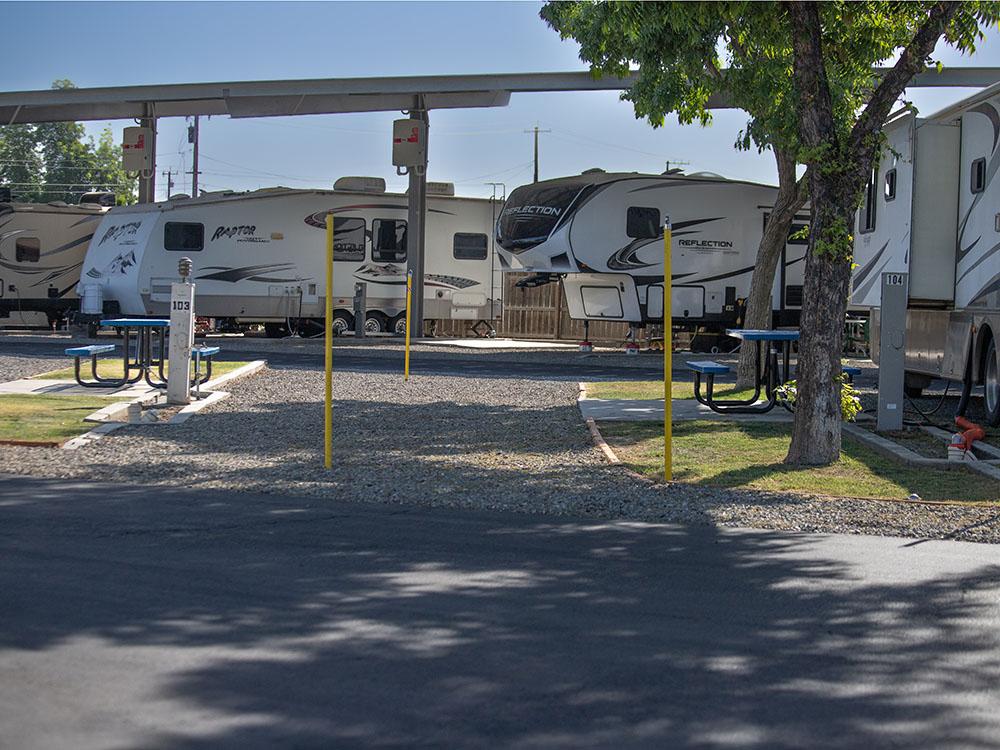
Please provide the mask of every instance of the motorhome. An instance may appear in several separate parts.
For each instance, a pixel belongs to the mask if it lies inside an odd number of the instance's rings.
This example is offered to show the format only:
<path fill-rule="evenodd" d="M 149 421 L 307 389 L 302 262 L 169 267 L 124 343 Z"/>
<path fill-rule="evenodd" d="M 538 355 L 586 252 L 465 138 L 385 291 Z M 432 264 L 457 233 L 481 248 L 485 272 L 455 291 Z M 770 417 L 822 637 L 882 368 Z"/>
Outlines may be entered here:
<path fill-rule="evenodd" d="M 61 319 L 69 312 L 76 309 L 78 302 L 75 290 L 88 244 L 107 209 L 97 204 L 69 205 L 61 202 L 41 204 L 37 203 L 0 202 L 0 318 L 27 320 L 25 313 L 44 313 L 51 324 Z"/>
<path fill-rule="evenodd" d="M 983 384 L 990 425 L 1000 424 L 1000 281 L 1000 179 L 994 179 L 1000 164 L 1000 85 L 996 85 L 929 117 L 920 119 L 910 109 L 899 112 L 886 123 L 884 148 L 874 169 L 857 219 L 851 303 L 872 308 L 872 354 L 877 362 L 879 351 L 881 276 L 883 272 L 908 273 L 908 304 L 906 328 L 906 385 L 909 395 L 917 394 L 935 377 L 963 383 L 964 403 L 974 385 Z"/>
<path fill-rule="evenodd" d="M 668 216 L 673 226 L 671 312 L 674 325 L 683 329 L 721 331 L 737 323 L 742 301 L 747 297 L 764 226 L 777 191 L 773 186 L 729 179 L 710 173 L 681 174 L 678 170 L 659 175 L 589 171 L 580 175 L 539 182 L 514 189 L 501 212 L 496 231 L 504 270 L 527 270 L 535 274 L 525 281 L 530 285 L 562 280 L 571 318 L 587 320 L 618 320 L 638 325 L 663 320 L 663 222 Z M 805 239 L 789 239 L 774 282 L 772 301 L 775 324 L 795 324 L 801 308 Z"/>
<path fill-rule="evenodd" d="M 85 258 L 80 284 L 84 312 L 135 315 L 165 315 L 168 311 L 171 283 L 177 280 L 178 260 L 185 255 L 193 260 L 196 313 L 238 327 L 261 322 L 272 336 L 300 326 L 316 325 L 324 317 L 326 217 L 334 216 L 334 329 L 341 333 L 352 329 L 355 283 L 367 283 L 365 332 L 402 331 L 404 324 L 407 247 L 407 195 L 388 193 L 381 178 L 349 177 L 339 179 L 332 190 L 264 189 L 247 192 L 221 192 L 111 210 L 98 229 Z M 425 253 L 425 319 L 491 320 L 499 315 L 501 290 L 499 268 L 495 272 L 491 236 L 496 206 L 488 199 L 456 197 L 451 183 L 428 183 Z"/>

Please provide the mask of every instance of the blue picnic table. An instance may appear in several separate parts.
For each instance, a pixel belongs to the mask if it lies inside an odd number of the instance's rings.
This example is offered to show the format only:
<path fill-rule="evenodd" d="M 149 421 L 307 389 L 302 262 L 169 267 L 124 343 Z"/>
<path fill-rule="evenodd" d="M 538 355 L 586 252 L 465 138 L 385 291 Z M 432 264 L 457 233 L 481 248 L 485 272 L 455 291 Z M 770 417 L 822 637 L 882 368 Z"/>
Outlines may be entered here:
<path fill-rule="evenodd" d="M 694 386 L 695 397 L 699 402 L 720 414 L 767 413 L 778 403 L 777 388 L 790 380 L 790 354 L 792 343 L 799 340 L 799 331 L 790 329 L 771 330 L 755 329 L 728 329 L 728 335 L 753 344 L 755 348 L 755 391 L 750 399 L 715 399 L 714 394 L 714 380 L 716 376 L 729 373 L 730 367 L 714 362 L 688 362 L 686 366 L 693 371 L 695 379 Z M 705 378 L 706 393 L 701 392 L 702 377 Z M 765 400 L 761 401 L 761 390 L 764 390 Z"/>
<path fill-rule="evenodd" d="M 115 388 L 134 384 L 143 379 L 152 387 L 162 389 L 167 388 L 167 378 L 164 368 L 167 358 L 167 331 L 171 322 L 167 319 L 151 318 L 113 318 L 100 320 L 100 326 L 117 329 L 123 337 L 122 374 L 121 378 L 105 378 L 98 375 L 97 368 L 98 356 L 112 352 L 118 347 L 114 344 L 100 344 L 68 348 L 64 352 L 75 359 L 74 373 L 77 383 L 85 387 L 102 388 Z M 191 356 L 195 363 L 191 386 L 197 389 L 211 378 L 213 356 L 219 353 L 219 347 L 201 345 L 192 347 Z M 86 380 L 80 375 L 81 361 L 85 356 L 91 359 L 91 380 Z M 206 365 L 205 373 L 200 370 L 202 362 Z M 195 390 L 199 398 L 201 390 Z"/>

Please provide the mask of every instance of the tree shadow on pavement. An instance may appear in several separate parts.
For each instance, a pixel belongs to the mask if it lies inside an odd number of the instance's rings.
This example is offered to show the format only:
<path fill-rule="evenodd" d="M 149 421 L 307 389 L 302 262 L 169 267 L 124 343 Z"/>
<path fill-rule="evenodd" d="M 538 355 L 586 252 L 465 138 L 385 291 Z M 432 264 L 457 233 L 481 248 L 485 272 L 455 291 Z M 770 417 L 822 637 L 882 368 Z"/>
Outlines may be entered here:
<path fill-rule="evenodd" d="M 0 669 L 20 677 L 15 693 L 25 701 L 47 701 L 48 725 L 26 728 L 32 713 L 11 711 L 11 685 L 0 702 L 5 734 L 15 742 L 63 723 L 93 744 L 171 748 L 250 747 L 697 747 L 992 746 L 1000 724 L 997 604 L 999 557 L 988 547 L 976 562 L 943 554 L 941 547 L 904 549 L 898 541 L 720 530 L 711 525 L 671 526 L 350 506 L 301 498 L 83 485 L 47 480 L 0 484 Z M 59 700 L 77 706 L 83 715 L 73 719 Z"/>

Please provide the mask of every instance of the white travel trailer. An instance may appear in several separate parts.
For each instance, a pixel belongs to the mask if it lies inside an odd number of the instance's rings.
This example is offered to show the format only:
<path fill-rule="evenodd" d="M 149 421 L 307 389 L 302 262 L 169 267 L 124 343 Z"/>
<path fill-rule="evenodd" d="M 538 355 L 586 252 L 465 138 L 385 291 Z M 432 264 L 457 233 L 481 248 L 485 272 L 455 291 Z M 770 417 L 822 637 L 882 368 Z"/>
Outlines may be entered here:
<path fill-rule="evenodd" d="M 747 296 L 764 225 L 777 191 L 772 186 L 727 179 L 711 173 L 615 174 L 593 169 L 581 175 L 550 180 L 519 187 L 510 194 L 497 223 L 497 239 L 504 270 L 530 270 L 537 275 L 526 281 L 531 285 L 562 279 L 571 318 L 587 320 L 618 320 L 635 324 L 663 321 L 663 219 L 670 216 L 673 237 L 671 310 L 674 326 L 720 332 L 736 323 L 742 302 Z M 801 310 L 805 241 L 797 239 L 788 242 L 774 284 L 772 302 L 776 324 L 794 324 Z"/>
<path fill-rule="evenodd" d="M 7 318 L 28 312 L 46 313 L 50 322 L 56 321 L 77 308 L 78 301 L 75 291 L 87 246 L 106 210 L 99 205 L 70 205 L 62 203 L 37 204 L 35 203 L 0 203 L 0 318 Z"/>
<path fill-rule="evenodd" d="M 263 322 L 271 336 L 323 319 L 325 300 L 325 225 L 327 215 L 334 215 L 334 327 L 339 333 L 352 329 L 355 282 L 367 282 L 366 332 L 401 331 L 404 325 L 406 264 L 407 196 L 387 193 L 380 178 L 340 178 L 332 191 L 277 188 L 245 192 L 225 192 L 111 210 L 97 232 L 86 255 L 80 285 L 84 313 L 116 312 L 128 315 L 165 315 L 168 311 L 171 282 L 177 280 L 177 261 L 185 255 L 193 259 L 197 314 L 239 325 Z M 426 319 L 493 320 L 499 313 L 499 270 L 494 274 L 491 234 L 495 208 L 490 200 L 455 197 L 450 183 L 428 183 L 424 307 Z"/>
<path fill-rule="evenodd" d="M 984 384 L 990 424 L 1000 424 L 1000 256 L 1000 179 L 995 179 L 1000 162 L 1000 85 L 995 85 L 924 120 L 907 111 L 899 112 L 885 125 L 886 144 L 870 181 L 863 206 L 858 215 L 855 244 L 856 269 L 852 281 L 852 303 L 872 308 L 872 357 L 878 362 L 879 307 L 882 272 L 907 272 L 909 276 L 906 350 L 906 383 L 909 394 L 917 393 L 935 377 L 963 383 L 963 407 L 974 384 Z"/>

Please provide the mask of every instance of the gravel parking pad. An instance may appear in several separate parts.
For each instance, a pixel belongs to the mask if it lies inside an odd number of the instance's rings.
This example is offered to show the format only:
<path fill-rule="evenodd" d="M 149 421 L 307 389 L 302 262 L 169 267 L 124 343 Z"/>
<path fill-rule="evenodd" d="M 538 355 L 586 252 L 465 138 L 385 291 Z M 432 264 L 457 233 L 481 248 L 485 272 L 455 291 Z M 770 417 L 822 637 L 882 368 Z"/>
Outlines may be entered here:
<path fill-rule="evenodd" d="M 46 372 L 65 367 L 67 363 L 72 364 L 72 358 L 41 355 L 36 356 L 18 355 L 8 355 L 0 354 L 0 382 L 6 382 L 34 376 Z"/>
<path fill-rule="evenodd" d="M 181 426 L 126 427 L 71 454 L 47 449 L 0 446 L 0 472 L 92 479 L 106 481 L 297 494 L 348 501 L 459 507 L 674 522 L 698 522 L 767 528 L 947 538 L 1000 543 L 1000 507 L 946 507 L 854 500 L 828 500 L 680 485 L 653 487 L 606 463 L 591 442 L 576 405 L 576 386 L 567 382 L 421 375 L 404 385 L 398 375 L 371 373 L 336 373 L 334 470 L 322 469 L 322 414 L 323 372 L 312 369 L 270 369 L 232 384 L 233 397 L 209 407 Z"/>

